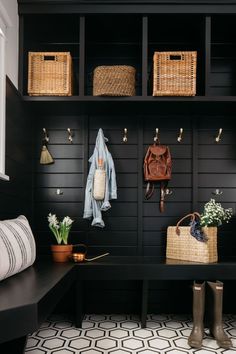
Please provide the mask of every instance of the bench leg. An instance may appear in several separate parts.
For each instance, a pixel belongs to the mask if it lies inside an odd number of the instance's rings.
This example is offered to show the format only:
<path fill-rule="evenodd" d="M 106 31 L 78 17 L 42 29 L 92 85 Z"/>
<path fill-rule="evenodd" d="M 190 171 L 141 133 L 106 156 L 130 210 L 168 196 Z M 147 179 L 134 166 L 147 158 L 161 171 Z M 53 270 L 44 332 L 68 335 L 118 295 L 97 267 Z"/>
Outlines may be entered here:
<path fill-rule="evenodd" d="M 28 336 L 24 336 L 13 340 L 11 341 L 5 342 L 0 344 L 0 353 L 5 354 L 24 354 L 25 352 L 25 348 Z"/>
<path fill-rule="evenodd" d="M 82 326 L 83 316 L 84 318 L 83 310 L 84 292 L 84 281 L 78 280 L 76 280 L 76 284 L 75 305 L 76 310 L 75 313 L 75 326 L 79 328 L 83 327 Z"/>
<path fill-rule="evenodd" d="M 142 285 L 142 296 L 141 313 L 141 327 L 144 328 L 146 327 L 147 312 L 148 308 L 148 280 L 143 280 Z"/>

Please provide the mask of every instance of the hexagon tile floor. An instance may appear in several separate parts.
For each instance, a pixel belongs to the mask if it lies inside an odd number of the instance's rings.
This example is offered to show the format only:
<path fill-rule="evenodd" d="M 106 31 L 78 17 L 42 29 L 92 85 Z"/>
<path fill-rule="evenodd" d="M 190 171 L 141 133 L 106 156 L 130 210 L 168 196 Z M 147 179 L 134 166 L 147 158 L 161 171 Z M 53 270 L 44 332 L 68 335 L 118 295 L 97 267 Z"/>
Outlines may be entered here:
<path fill-rule="evenodd" d="M 136 354 L 148 354 L 161 353 L 175 354 L 194 353 L 201 354 L 224 353 L 228 354 L 232 353 L 236 354 L 236 316 L 230 315 L 225 316 L 224 321 L 225 330 L 232 339 L 233 344 L 233 348 L 227 350 L 219 348 L 215 340 L 207 335 L 207 330 L 201 349 L 192 349 L 188 346 L 187 341 L 189 335 L 192 327 L 192 322 L 188 316 L 166 315 L 148 315 L 147 328 L 141 329 L 139 317 L 130 315 L 86 315 L 81 329 L 74 327 L 72 321 L 65 316 L 53 315 L 43 324 L 38 331 L 29 336 L 25 354 Z"/>

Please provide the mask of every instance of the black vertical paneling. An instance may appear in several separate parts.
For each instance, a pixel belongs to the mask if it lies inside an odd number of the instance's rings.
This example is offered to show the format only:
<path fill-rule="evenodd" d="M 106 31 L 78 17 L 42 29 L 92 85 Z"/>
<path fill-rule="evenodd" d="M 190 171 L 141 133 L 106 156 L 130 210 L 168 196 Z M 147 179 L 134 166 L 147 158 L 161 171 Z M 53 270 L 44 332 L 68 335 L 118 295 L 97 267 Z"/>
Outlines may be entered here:
<path fill-rule="evenodd" d="M 11 178 L 8 182 L 0 180 L 0 195 L 1 199 L 0 214 L 0 219 L 9 218 L 14 218 L 23 213 L 31 222 L 32 212 L 32 171 L 32 121 L 30 121 L 27 111 L 23 104 L 20 96 L 16 89 L 9 79 L 7 77 L 6 84 L 6 173 Z"/>
<path fill-rule="evenodd" d="M 83 202 L 84 200 L 85 192 L 87 180 L 86 179 L 87 174 L 88 176 L 89 168 L 89 128 L 88 130 L 89 122 L 89 118 L 88 116 L 84 116 L 83 127 L 83 149 L 84 153 L 83 158 L 83 168 L 84 166 L 83 173 Z M 87 245 L 88 243 L 88 223 L 84 225 L 85 231 L 85 241 Z"/>
<path fill-rule="evenodd" d="M 210 76 L 211 66 L 211 18 L 210 16 L 206 16 L 205 21 L 205 95 L 209 95 Z"/>
<path fill-rule="evenodd" d="M 137 212 L 138 220 L 138 232 L 137 236 L 138 248 L 138 255 L 142 255 L 143 253 L 143 201 L 143 150 L 143 118 L 141 119 L 140 117 L 138 127 L 138 192 L 137 190 L 138 196 L 138 208 Z"/>
<path fill-rule="evenodd" d="M 198 191 L 198 133 L 196 119 L 193 119 L 192 124 L 192 211 L 197 211 Z"/>
<path fill-rule="evenodd" d="M 85 62 L 85 18 L 86 17 L 82 16 L 80 18 L 80 39 L 79 58 L 79 94 L 80 96 L 84 96 L 84 82 Z"/>
<path fill-rule="evenodd" d="M 18 65 L 19 69 L 18 82 L 18 86 L 19 90 L 23 95 L 24 85 L 23 73 L 24 61 L 24 18 L 21 14 L 19 17 L 19 57 L 18 55 L 19 60 Z"/>
<path fill-rule="evenodd" d="M 147 96 L 147 92 L 148 74 L 148 19 L 145 15 L 142 19 L 142 96 Z"/>

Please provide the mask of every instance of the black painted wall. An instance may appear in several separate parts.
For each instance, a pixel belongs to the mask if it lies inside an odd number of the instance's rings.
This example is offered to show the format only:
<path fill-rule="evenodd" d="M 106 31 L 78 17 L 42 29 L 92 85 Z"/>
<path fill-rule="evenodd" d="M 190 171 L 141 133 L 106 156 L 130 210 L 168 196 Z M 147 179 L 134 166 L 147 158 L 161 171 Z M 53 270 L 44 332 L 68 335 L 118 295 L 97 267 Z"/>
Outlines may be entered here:
<path fill-rule="evenodd" d="M 48 246 L 53 240 L 49 231 L 46 217 L 49 212 L 55 213 L 60 217 L 68 215 L 75 219 L 71 234 L 72 242 L 85 242 L 89 247 L 89 253 L 109 252 L 113 255 L 141 255 L 162 257 L 165 253 L 165 236 L 167 226 L 175 224 L 180 217 L 194 210 L 202 211 L 204 203 L 211 198 L 215 198 L 222 203 L 224 207 L 231 207 L 235 210 L 236 181 L 235 183 L 236 160 L 233 117 L 227 115 L 211 116 L 205 114 L 195 115 L 193 106 L 187 116 L 184 112 L 152 114 L 143 115 L 136 113 L 110 114 L 106 109 L 101 113 L 92 113 L 88 115 L 46 115 L 37 120 L 35 131 L 36 152 L 34 162 L 35 174 L 35 228 L 43 254 L 47 250 Z M 109 139 L 108 147 L 113 156 L 117 175 L 118 199 L 112 202 L 112 208 L 103 214 L 106 227 L 102 229 L 93 227 L 83 217 L 84 188 L 88 169 L 88 157 L 92 154 L 97 132 L 100 127 L 104 130 L 105 136 Z M 165 211 L 162 215 L 158 209 L 159 192 L 157 187 L 153 199 L 146 201 L 144 197 L 145 184 L 143 180 L 143 159 L 148 145 L 152 143 L 156 127 L 159 127 L 161 143 L 170 145 L 173 161 L 173 172 L 169 187 L 172 194 L 166 196 Z M 221 259 L 236 255 L 231 241 L 228 247 L 235 220 L 228 225 L 220 228 L 219 252 Z M 50 138 L 49 149 L 55 160 L 53 165 L 39 165 L 39 159 L 43 126 L 47 129 Z M 218 144 L 214 141 L 220 127 L 223 128 L 222 139 Z M 70 127 L 74 135 L 72 145 L 68 140 L 67 127 Z M 176 142 L 180 127 L 184 129 L 183 139 L 181 143 Z M 128 143 L 122 141 L 124 127 L 128 128 Z M 223 193 L 219 196 L 213 195 L 217 188 Z M 58 188 L 62 191 L 61 195 L 55 194 Z"/>
<path fill-rule="evenodd" d="M 222 104 L 214 111 L 211 104 L 197 110 L 193 103 L 189 105 L 186 112 L 186 104 L 168 108 L 166 104 L 151 106 L 147 115 L 146 105 L 129 107 L 125 105 L 98 106 L 94 109 L 88 108 L 89 114 L 83 114 L 73 108 L 71 115 L 67 107 L 61 110 L 47 107 L 39 113 L 39 109 L 30 109 L 29 105 L 25 107 L 13 85 L 7 79 L 7 150 L 6 171 L 10 176 L 11 182 L 0 182 L 1 204 L 0 214 L 2 219 L 24 214 L 29 218 L 33 227 L 38 247 L 38 254 L 48 254 L 53 238 L 48 229 L 46 217 L 49 212 L 55 212 L 59 216 L 69 215 L 76 220 L 71 233 L 72 243 L 83 242 L 88 245 L 90 255 L 108 251 L 113 255 L 148 255 L 160 257 L 165 255 L 166 227 L 174 223 L 184 214 L 196 209 L 201 211 L 203 203 L 211 198 L 215 189 L 219 188 L 224 193 L 216 198 L 226 207 L 231 207 L 235 210 L 236 187 L 235 176 L 236 168 L 234 108 L 227 112 Z M 82 219 L 85 183 L 88 169 L 88 158 L 92 152 L 98 127 L 103 127 L 105 135 L 109 138 L 108 147 L 113 156 L 116 168 L 118 188 L 118 199 L 112 202 L 112 209 L 104 214 L 106 226 L 103 230 L 92 228 L 89 222 Z M 152 143 L 156 127 L 159 127 L 161 142 L 170 146 L 173 159 L 173 176 L 169 186 L 172 194 L 166 197 L 166 212 L 160 215 L 158 208 L 158 190 L 150 201 L 144 201 L 144 186 L 142 174 L 143 159 L 147 145 Z M 136 312 L 140 301 L 141 284 L 137 282 L 94 282 L 87 285 L 87 312 Z M 181 282 L 181 290 L 178 282 L 151 282 L 149 305 L 149 312 L 189 312 L 191 307 L 191 291 L 189 282 Z M 219 229 L 219 256 L 221 260 L 235 258 L 236 254 L 234 231 L 235 218 L 230 224 Z M 54 166 L 39 166 L 39 159 L 43 126 L 48 130 L 50 139 L 49 149 L 55 160 Z M 225 283 L 225 311 L 232 312 L 232 283 Z M 222 141 L 217 145 L 214 140 L 219 127 L 223 128 Z M 183 143 L 176 142 L 180 126 L 184 128 Z M 69 144 L 67 130 L 69 126 L 74 133 L 73 144 Z M 128 141 L 126 145 L 122 141 L 124 127 L 128 127 Z M 56 195 L 56 188 L 61 188 L 63 195 Z M 31 140 L 31 127 L 33 125 L 33 146 Z M 33 165 L 31 157 L 33 151 Z"/>
<path fill-rule="evenodd" d="M 74 96 L 79 94 L 78 102 L 67 100 L 36 102 L 27 102 L 27 109 L 32 108 L 31 117 L 34 127 L 34 171 L 33 175 L 34 215 L 34 230 L 39 254 L 48 254 L 53 239 L 47 224 L 47 215 L 50 211 L 61 217 L 68 215 L 75 219 L 70 238 L 73 243 L 83 242 L 88 245 L 89 255 L 108 251 L 113 255 L 148 255 L 160 258 L 165 256 L 166 226 L 175 224 L 179 218 L 193 210 L 201 211 L 203 204 L 211 198 L 217 188 L 224 193 L 216 198 L 226 207 L 233 207 L 235 212 L 236 182 L 235 123 L 235 103 L 217 103 L 217 96 L 230 96 L 235 94 L 235 64 L 235 32 L 234 19 L 221 14 L 229 9 L 221 7 L 222 1 L 215 1 L 196 7 L 189 1 L 180 9 L 188 16 L 174 17 L 166 14 L 179 12 L 176 2 L 162 5 L 162 10 L 155 8 L 155 4 L 128 5 L 122 12 L 119 6 L 104 7 L 104 14 L 99 17 L 86 15 L 84 21 L 83 12 L 95 13 L 100 11 L 99 6 L 73 5 L 73 15 L 61 15 L 72 10 L 68 4 L 47 2 L 43 7 L 44 0 L 38 1 L 39 5 L 19 0 L 21 17 L 20 84 L 21 94 L 27 94 L 27 51 L 32 50 L 52 51 L 67 50 L 72 52 L 75 79 Z M 108 146 L 114 158 L 117 173 L 118 199 L 112 202 L 112 209 L 104 214 L 105 230 L 90 228 L 90 223 L 82 219 L 84 192 L 88 170 L 88 158 L 92 152 L 97 131 L 101 126 L 109 140 Z M 157 49 L 166 50 L 198 50 L 197 93 L 196 101 L 182 102 L 152 100 L 152 60 L 153 51 Z M 90 95 L 92 86 L 92 70 L 99 64 L 114 64 L 121 63 L 135 65 L 138 71 L 137 80 L 137 94 L 147 101 L 142 103 L 138 96 L 137 102 L 96 102 L 92 100 L 85 105 L 82 94 Z M 159 214 L 157 192 L 152 200 L 145 202 L 142 166 L 146 147 L 152 142 L 157 126 L 160 130 L 161 143 L 170 145 L 173 158 L 173 176 L 169 186 L 172 194 L 166 197 L 166 210 L 164 214 Z M 105 312 L 134 311 L 139 301 L 140 286 L 138 282 L 97 283 L 87 284 L 87 312 Z M 151 286 L 149 311 L 183 312 L 190 309 L 191 299 L 190 284 L 171 282 L 153 282 Z M 234 234 L 235 218 L 230 224 L 219 229 L 219 259 L 236 258 L 236 243 Z M 55 160 L 55 164 L 50 166 L 39 166 L 39 160 L 43 126 L 48 130 L 50 138 L 49 149 Z M 115 16 L 104 16 L 106 12 L 120 12 L 141 13 L 123 17 Z M 223 128 L 222 141 L 217 145 L 214 140 L 219 128 Z M 183 142 L 179 145 L 177 137 L 180 127 L 184 128 Z M 67 132 L 69 126 L 74 134 L 73 144 L 69 144 Z M 122 142 L 123 130 L 128 127 L 128 144 Z M 204 94 L 213 96 L 212 102 L 204 103 Z M 229 282 L 226 286 L 226 300 L 230 299 Z M 231 313 L 233 301 L 226 301 Z M 56 189 L 61 189 L 63 194 L 57 196 Z M 46 20 L 42 27 L 42 10 Z M 141 18 L 144 13 L 151 14 L 146 18 Z M 205 18 L 201 13 L 214 15 Z M 62 16 L 61 27 L 56 26 Z M 230 7 L 235 13 L 235 4 Z M 39 11 L 40 15 L 31 15 Z M 193 17 L 188 15 L 197 12 Z M 54 12 L 62 13 L 55 16 Z"/>
<path fill-rule="evenodd" d="M 204 203 L 214 196 L 225 207 L 232 207 L 235 213 L 236 182 L 235 178 L 236 166 L 235 131 L 233 113 L 226 113 L 223 105 L 218 107 L 218 113 L 210 111 L 210 106 L 203 105 L 197 112 L 194 104 L 189 106 L 186 115 L 186 104 L 180 104 L 171 109 L 166 105 L 149 107 L 148 114 L 145 105 L 124 107 L 113 104 L 112 109 L 101 106 L 90 110 L 89 115 L 75 114 L 71 115 L 63 113 L 52 114 L 42 113 L 35 123 L 35 133 L 36 151 L 34 160 L 35 176 L 34 190 L 35 196 L 34 210 L 35 218 L 35 232 L 40 253 L 45 254 L 49 253 L 49 245 L 54 241 L 49 230 L 46 217 L 49 212 L 55 213 L 60 217 L 70 215 L 75 221 L 71 234 L 71 241 L 75 243 L 82 242 L 88 246 L 89 254 L 99 254 L 107 251 L 112 255 L 136 255 L 155 256 L 159 259 L 165 255 L 167 225 L 173 225 L 184 215 L 194 210 L 201 212 Z M 97 132 L 100 127 L 104 130 L 105 136 L 109 139 L 108 147 L 113 156 L 117 175 L 118 199 L 112 202 L 112 209 L 103 213 L 106 227 L 102 229 L 91 227 L 90 223 L 82 219 L 85 186 L 88 169 L 88 158 L 92 153 Z M 170 145 L 173 161 L 173 175 L 168 187 L 173 194 L 166 196 L 165 212 L 161 214 L 158 206 L 159 192 L 157 188 L 154 196 L 149 202 L 144 199 L 145 185 L 143 178 L 143 159 L 147 146 L 152 143 L 156 127 L 159 127 L 161 143 Z M 140 301 L 140 282 L 117 282 L 87 284 L 87 312 L 120 312 L 125 311 L 134 312 Z M 191 291 L 189 282 L 182 282 L 180 290 L 179 282 L 152 282 L 149 302 L 151 311 L 183 312 L 191 310 Z M 236 259 L 236 242 L 234 234 L 235 218 L 229 225 L 219 228 L 219 260 Z M 39 165 L 40 145 L 43 127 L 47 128 L 50 138 L 49 149 L 55 160 L 54 165 L 44 166 Z M 69 144 L 67 130 L 69 126 L 74 133 L 73 144 Z M 214 141 L 220 127 L 223 128 L 222 139 L 219 144 Z M 125 145 L 122 141 L 124 127 L 128 128 L 128 141 Z M 184 129 L 183 139 L 181 143 L 176 142 L 180 127 Z M 212 193 L 219 188 L 223 193 L 217 197 Z M 63 194 L 55 194 L 58 187 Z M 174 293 L 175 301 L 170 300 Z"/>
<path fill-rule="evenodd" d="M 23 213 L 31 222 L 32 218 L 33 203 L 32 166 L 32 121 L 29 117 L 27 109 L 25 108 L 19 93 L 9 79 L 7 77 L 6 86 L 6 174 L 10 176 L 10 181 L 4 181 L 0 180 L 0 196 L 1 200 L 0 207 L 0 219 L 10 218 L 14 218 Z"/>

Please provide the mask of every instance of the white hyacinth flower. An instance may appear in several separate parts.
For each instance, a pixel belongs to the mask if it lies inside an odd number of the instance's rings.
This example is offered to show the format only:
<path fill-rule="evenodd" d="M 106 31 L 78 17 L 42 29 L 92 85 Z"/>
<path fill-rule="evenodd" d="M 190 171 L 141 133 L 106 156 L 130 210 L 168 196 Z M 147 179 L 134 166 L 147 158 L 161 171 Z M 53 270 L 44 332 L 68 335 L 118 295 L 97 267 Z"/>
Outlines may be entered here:
<path fill-rule="evenodd" d="M 69 226 L 73 223 L 73 220 L 68 216 L 64 217 L 64 218 L 62 222 L 62 224 L 66 224 L 64 225 Z"/>
<path fill-rule="evenodd" d="M 59 227 L 58 223 L 59 225 L 59 223 L 57 218 L 55 214 L 53 214 L 49 213 L 48 218 L 49 225 L 54 227 L 58 229 Z"/>

